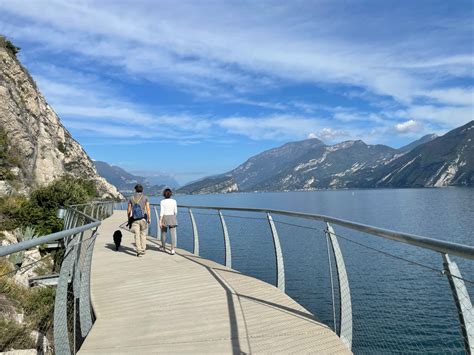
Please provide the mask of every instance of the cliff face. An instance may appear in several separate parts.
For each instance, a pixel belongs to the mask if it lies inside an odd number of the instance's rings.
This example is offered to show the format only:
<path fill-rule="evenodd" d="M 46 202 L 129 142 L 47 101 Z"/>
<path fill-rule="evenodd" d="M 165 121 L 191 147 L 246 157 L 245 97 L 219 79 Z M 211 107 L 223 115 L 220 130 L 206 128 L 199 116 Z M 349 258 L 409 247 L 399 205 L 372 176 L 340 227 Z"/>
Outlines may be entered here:
<path fill-rule="evenodd" d="M 80 144 L 73 139 L 71 135 L 60 122 L 59 118 L 41 94 L 26 69 L 22 67 L 11 48 L 7 44 L 4 38 L 0 37 L 0 126 L 3 139 L 0 145 L 1 155 L 0 196 L 15 191 L 21 193 L 27 193 L 33 188 L 47 184 L 65 174 L 93 180 L 102 198 L 121 198 L 120 194 L 115 187 L 99 176 L 93 163 Z"/>

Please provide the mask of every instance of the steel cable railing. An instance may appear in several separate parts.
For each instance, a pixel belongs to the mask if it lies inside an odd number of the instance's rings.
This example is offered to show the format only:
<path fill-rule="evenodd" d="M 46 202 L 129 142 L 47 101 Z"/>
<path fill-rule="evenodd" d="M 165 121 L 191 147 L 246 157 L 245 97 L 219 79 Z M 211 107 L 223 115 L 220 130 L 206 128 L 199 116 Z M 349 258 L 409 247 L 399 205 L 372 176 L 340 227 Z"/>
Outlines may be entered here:
<path fill-rule="evenodd" d="M 469 293 L 474 291 L 472 276 L 464 277 L 450 255 L 467 271 L 473 270 L 474 247 L 375 227 L 326 216 L 286 211 L 208 206 L 179 206 L 179 245 L 196 254 L 229 265 L 242 272 L 274 284 L 294 298 L 334 330 L 354 353 L 473 353 L 474 335 L 474 315 Z M 157 225 L 158 205 L 153 205 L 151 236 L 159 236 Z M 335 232 L 334 226 L 343 229 L 345 233 Z"/>
<path fill-rule="evenodd" d="M 0 281 L 4 290 L 7 284 L 11 289 L 15 288 L 17 293 L 21 291 L 30 303 L 37 306 L 48 307 L 49 311 L 42 314 L 44 324 L 36 324 L 33 330 L 15 321 L 11 321 L 4 315 L 4 321 L 19 331 L 11 337 L 4 337 L 8 343 L 0 343 L 1 351 L 24 349 L 31 347 L 43 353 L 69 354 L 77 352 L 92 326 L 94 318 L 90 297 L 90 273 L 92 254 L 97 234 L 97 229 L 103 219 L 113 214 L 113 202 L 94 202 L 86 204 L 70 206 L 65 210 L 63 231 L 6 246 L 0 247 L 0 258 L 25 250 L 31 250 L 47 243 L 59 241 L 59 251 L 64 254 L 59 261 L 60 268 L 59 273 L 55 278 L 56 288 L 49 287 L 35 288 L 28 290 L 14 285 L 11 276 L 20 270 L 34 267 L 34 263 L 29 264 L 22 268 L 9 271 L 0 276 Z M 37 290 L 50 295 L 50 301 L 39 299 L 33 303 Z M 52 257 L 48 254 L 36 263 Z"/>

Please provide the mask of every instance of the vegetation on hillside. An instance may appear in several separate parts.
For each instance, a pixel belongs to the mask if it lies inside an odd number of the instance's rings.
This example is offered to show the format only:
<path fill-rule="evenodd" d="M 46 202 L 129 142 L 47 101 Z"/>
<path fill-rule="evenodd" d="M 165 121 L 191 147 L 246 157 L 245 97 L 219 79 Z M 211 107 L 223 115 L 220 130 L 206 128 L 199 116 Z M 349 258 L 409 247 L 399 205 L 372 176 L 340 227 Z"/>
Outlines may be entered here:
<path fill-rule="evenodd" d="M 0 215 L 4 218 L 0 223 L 0 229 L 10 230 L 29 226 L 35 228 L 36 233 L 43 235 L 56 232 L 62 229 L 62 221 L 56 217 L 56 213 L 59 207 L 74 204 L 84 203 L 93 199 L 97 194 L 94 184 L 88 180 L 80 179 L 69 176 L 65 176 L 48 185 L 37 189 L 32 192 L 29 198 L 21 196 L 7 196 L 0 199 Z"/>
<path fill-rule="evenodd" d="M 14 57 L 20 50 L 20 48 L 16 46 L 9 40 L 5 37 L 1 35 L 0 36 L 0 46 L 6 48 Z"/>
<path fill-rule="evenodd" d="M 23 160 L 20 154 L 12 144 L 8 144 L 8 137 L 6 132 L 3 127 L 0 127 L 0 180 L 6 180 L 10 182 L 10 183 L 14 183 L 18 177 L 12 173 L 12 169 L 16 168 L 23 169 Z"/>
<path fill-rule="evenodd" d="M 15 283 L 11 277 L 12 265 L 4 258 L 0 258 L 0 295 L 2 299 L 0 303 L 0 337 L 0 351 L 6 351 L 12 349 L 30 349 L 36 347 L 35 340 L 32 335 L 32 331 L 39 331 L 51 341 L 52 335 L 55 289 L 50 287 L 39 287 L 31 289 L 19 284 Z M 14 313 L 21 312 L 24 316 L 24 320 L 20 323 L 13 318 L 12 309 Z"/>
<path fill-rule="evenodd" d="M 22 256 L 17 253 L 9 258 L 0 258 L 0 352 L 15 349 L 36 349 L 35 332 L 39 332 L 52 342 L 52 327 L 54 308 L 55 287 L 37 287 L 29 288 L 15 282 L 13 277 L 22 260 Z M 92 181 L 65 176 L 49 185 L 35 189 L 29 197 L 19 196 L 7 196 L 0 199 L 0 230 L 15 230 L 16 234 L 28 235 L 32 237 L 44 235 L 61 230 L 64 222 L 56 217 L 56 213 L 59 207 L 91 201 L 98 194 Z M 42 258 L 35 268 L 35 275 L 49 274 L 59 267 L 62 259 L 63 250 L 59 249 L 51 254 L 45 254 L 41 251 Z M 18 321 L 18 314 L 24 314 L 24 321 Z M 3 233 L 0 237 L 5 238 Z"/>

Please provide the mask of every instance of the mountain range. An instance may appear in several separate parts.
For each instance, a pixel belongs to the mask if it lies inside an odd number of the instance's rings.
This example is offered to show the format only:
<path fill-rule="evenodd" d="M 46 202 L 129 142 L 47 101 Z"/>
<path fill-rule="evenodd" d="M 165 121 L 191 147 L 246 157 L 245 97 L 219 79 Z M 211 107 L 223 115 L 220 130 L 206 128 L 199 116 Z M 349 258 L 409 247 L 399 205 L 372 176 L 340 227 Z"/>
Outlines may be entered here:
<path fill-rule="evenodd" d="M 177 192 L 191 194 L 257 191 L 280 191 L 349 188 L 400 187 L 474 186 L 474 121 L 470 122 L 439 137 L 433 134 L 426 136 L 399 149 L 395 149 L 385 145 L 369 145 L 360 140 L 348 141 L 333 145 L 327 145 L 316 138 L 288 143 L 276 148 L 268 150 L 252 157 L 236 168 L 224 174 L 205 178 L 181 187 Z"/>
<path fill-rule="evenodd" d="M 116 186 L 119 191 L 126 194 L 133 192 L 134 186 L 138 183 L 143 185 L 147 193 L 152 195 L 161 193 L 164 188 L 168 186 L 173 188 L 179 186 L 178 182 L 173 177 L 166 175 L 159 175 L 155 174 L 152 178 L 135 175 L 128 172 L 122 168 L 117 166 L 114 166 L 102 161 L 94 161 L 94 164 L 100 176 L 106 179 L 110 183 Z"/>

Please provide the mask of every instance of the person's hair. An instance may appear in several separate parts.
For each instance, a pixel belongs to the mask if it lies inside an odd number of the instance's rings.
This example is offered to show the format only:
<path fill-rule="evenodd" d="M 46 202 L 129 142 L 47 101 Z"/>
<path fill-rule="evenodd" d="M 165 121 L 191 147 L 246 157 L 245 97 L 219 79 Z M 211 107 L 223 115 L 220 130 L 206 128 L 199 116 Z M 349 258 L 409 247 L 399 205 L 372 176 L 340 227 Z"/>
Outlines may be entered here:
<path fill-rule="evenodd" d="M 163 196 L 166 198 L 170 198 L 172 196 L 172 192 L 171 189 L 167 188 L 163 191 Z"/>
<path fill-rule="evenodd" d="M 143 186 L 141 184 L 137 184 L 135 187 L 135 191 L 138 193 L 142 193 L 143 191 Z"/>

